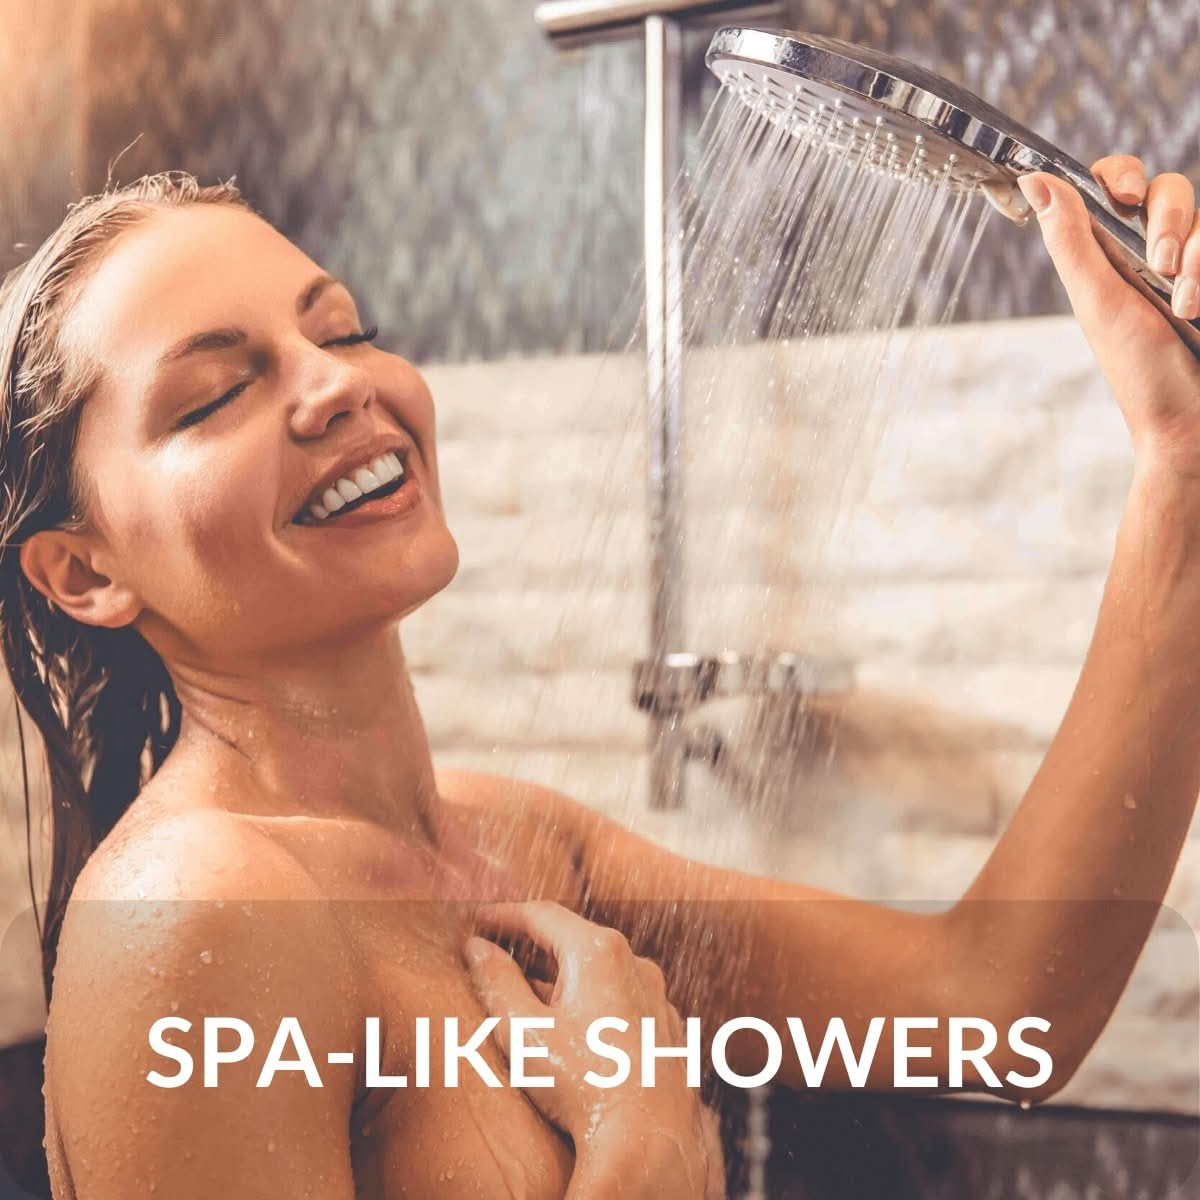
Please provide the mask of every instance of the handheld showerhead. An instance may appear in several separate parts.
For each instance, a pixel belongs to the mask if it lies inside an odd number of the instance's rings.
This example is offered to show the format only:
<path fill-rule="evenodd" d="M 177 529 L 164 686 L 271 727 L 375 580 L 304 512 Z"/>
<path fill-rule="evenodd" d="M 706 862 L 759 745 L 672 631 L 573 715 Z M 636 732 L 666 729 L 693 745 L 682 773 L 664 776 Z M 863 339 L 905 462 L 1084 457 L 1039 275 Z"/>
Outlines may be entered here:
<path fill-rule="evenodd" d="M 828 113 L 830 136 L 837 136 L 834 118 L 842 119 L 843 150 L 851 154 L 878 145 L 869 132 L 883 128 L 896 161 L 908 164 L 911 173 L 957 190 L 980 188 L 995 207 L 1015 223 L 1025 224 L 1031 211 L 1015 182 L 1021 174 L 1044 170 L 1074 185 L 1081 193 L 1099 243 L 1117 270 L 1158 308 L 1193 352 L 1200 358 L 1200 322 L 1178 319 L 1171 310 L 1172 283 L 1149 266 L 1140 210 L 1113 202 L 1083 164 L 958 85 L 903 59 L 817 35 L 727 27 L 716 32 L 705 57 L 708 65 L 744 104 L 784 121 L 811 122 Z"/>

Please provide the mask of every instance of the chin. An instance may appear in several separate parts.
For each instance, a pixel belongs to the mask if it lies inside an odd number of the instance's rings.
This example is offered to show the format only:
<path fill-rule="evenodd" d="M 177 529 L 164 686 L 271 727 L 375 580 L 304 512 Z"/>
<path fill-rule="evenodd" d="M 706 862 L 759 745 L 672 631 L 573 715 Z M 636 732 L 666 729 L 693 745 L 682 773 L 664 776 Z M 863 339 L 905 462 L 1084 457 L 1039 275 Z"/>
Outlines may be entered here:
<path fill-rule="evenodd" d="M 429 546 L 421 556 L 419 564 L 407 563 L 404 574 L 402 595 L 396 597 L 393 614 L 397 620 L 416 610 L 446 587 L 457 574 L 460 559 L 457 543 L 444 526 L 434 545 Z"/>

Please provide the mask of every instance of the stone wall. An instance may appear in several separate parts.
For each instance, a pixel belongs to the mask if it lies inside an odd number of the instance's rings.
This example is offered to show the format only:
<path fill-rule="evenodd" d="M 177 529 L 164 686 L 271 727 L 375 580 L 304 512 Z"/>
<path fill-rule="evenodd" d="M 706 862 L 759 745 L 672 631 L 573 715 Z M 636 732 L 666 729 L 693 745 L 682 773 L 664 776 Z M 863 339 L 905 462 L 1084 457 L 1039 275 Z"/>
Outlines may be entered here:
<path fill-rule="evenodd" d="M 648 650 L 641 367 L 637 357 L 563 357 L 426 367 L 437 405 L 444 496 L 463 562 L 452 586 L 406 622 L 402 634 L 438 763 L 519 775 L 557 786 L 687 855 L 887 902 L 953 900 L 968 884 L 1023 794 L 1068 702 L 1092 629 L 1132 463 L 1124 426 L 1073 321 L 1048 318 L 958 327 L 928 335 L 915 386 L 886 406 L 848 463 L 821 462 L 802 408 L 779 401 L 787 365 L 751 349 L 734 352 L 737 391 L 725 406 L 691 396 L 688 453 L 689 650 L 786 649 L 849 659 L 856 686 L 831 709 L 832 742 L 777 737 L 777 766 L 750 795 L 724 785 L 698 764 L 689 768 L 687 808 L 680 812 L 649 811 L 644 719 L 630 703 L 631 664 Z M 1164 915 L 1109 1029 L 1062 1100 L 1100 1106 L 1196 1111 L 1197 950 L 1193 930 L 1200 927 L 1200 842 L 1190 840 Z M 0 1043 L 35 1025 L 32 976 L 0 976 Z M 696 715 L 725 734 L 734 760 L 747 750 L 752 706 L 728 700 Z M 0 843 L 0 885 L 7 912 L 20 907 L 23 868 L 15 834 Z M 811 534 L 837 507 L 814 494 L 847 469 L 852 479 L 840 516 L 824 540 Z M 702 367 L 689 375 L 694 387 L 713 379 Z"/>

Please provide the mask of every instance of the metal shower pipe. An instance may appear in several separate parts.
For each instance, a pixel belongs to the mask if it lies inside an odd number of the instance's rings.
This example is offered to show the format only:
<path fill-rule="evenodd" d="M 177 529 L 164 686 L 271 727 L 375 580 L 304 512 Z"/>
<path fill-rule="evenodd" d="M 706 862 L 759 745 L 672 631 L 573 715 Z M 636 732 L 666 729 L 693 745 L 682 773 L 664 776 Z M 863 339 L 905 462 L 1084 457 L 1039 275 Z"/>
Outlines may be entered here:
<path fill-rule="evenodd" d="M 648 501 L 651 605 L 651 662 L 663 662 L 683 649 L 682 457 L 683 361 L 680 220 L 671 186 L 682 164 L 681 149 L 684 27 L 710 20 L 719 23 L 734 13 L 740 18 L 779 15 L 777 0 L 550 0 L 535 9 L 535 20 L 555 45 L 571 48 L 606 40 L 642 35 L 645 42 L 644 204 L 645 324 L 647 360 Z M 685 747 L 681 708 L 651 706 L 650 793 L 654 808 L 682 807 Z"/>
<path fill-rule="evenodd" d="M 683 648 L 682 446 L 683 362 L 680 225 L 677 202 L 671 186 L 680 162 L 680 129 L 682 113 L 682 30 L 676 18 L 652 14 L 645 19 L 644 247 L 648 452 L 648 518 L 650 545 L 651 661 Z M 681 808 L 685 770 L 682 711 L 651 711 L 650 798 L 655 808 Z"/>

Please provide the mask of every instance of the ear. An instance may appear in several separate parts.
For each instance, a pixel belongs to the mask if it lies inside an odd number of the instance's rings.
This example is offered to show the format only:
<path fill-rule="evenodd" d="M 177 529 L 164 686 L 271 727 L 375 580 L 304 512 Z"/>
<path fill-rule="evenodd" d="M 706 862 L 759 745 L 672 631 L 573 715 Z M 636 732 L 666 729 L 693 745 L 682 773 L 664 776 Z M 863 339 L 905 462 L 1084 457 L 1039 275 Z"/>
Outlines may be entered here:
<path fill-rule="evenodd" d="M 85 624 L 115 628 L 129 625 L 143 608 L 136 593 L 93 569 L 93 553 L 87 535 L 55 529 L 38 532 L 31 536 L 20 548 L 20 565 L 33 586 L 69 616 Z"/>

